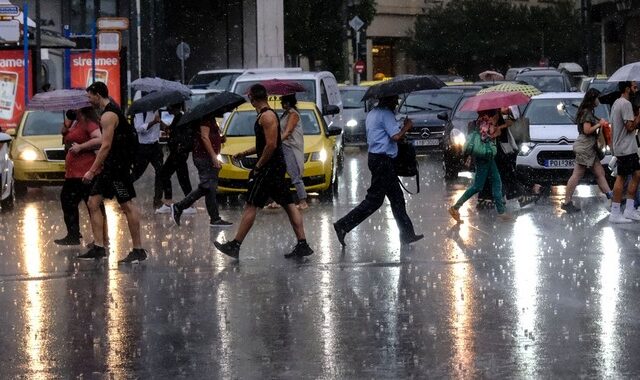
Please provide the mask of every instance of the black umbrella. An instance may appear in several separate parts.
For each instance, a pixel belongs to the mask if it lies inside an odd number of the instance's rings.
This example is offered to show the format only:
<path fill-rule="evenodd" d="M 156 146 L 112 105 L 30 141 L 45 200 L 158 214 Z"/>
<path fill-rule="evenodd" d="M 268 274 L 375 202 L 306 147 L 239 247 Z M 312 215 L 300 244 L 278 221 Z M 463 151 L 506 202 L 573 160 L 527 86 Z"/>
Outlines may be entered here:
<path fill-rule="evenodd" d="M 621 94 L 618 88 L 618 82 L 610 82 L 602 91 L 598 98 L 601 104 L 606 104 L 611 105 L 619 98 Z"/>
<path fill-rule="evenodd" d="M 225 91 L 206 98 L 205 100 L 198 104 L 191 110 L 186 113 L 181 119 L 178 125 L 182 125 L 190 123 L 196 120 L 204 118 L 212 115 L 215 117 L 221 116 L 225 113 L 231 111 L 240 105 L 246 102 L 245 98 L 237 94 Z"/>
<path fill-rule="evenodd" d="M 129 116 L 139 113 L 154 111 L 167 106 L 182 103 L 190 97 L 176 90 L 165 90 L 163 91 L 153 92 L 133 102 L 128 111 Z"/>
<path fill-rule="evenodd" d="M 446 85 L 434 75 L 424 75 L 422 76 L 405 76 L 399 77 L 371 86 L 364 95 L 362 100 L 365 101 L 369 99 L 378 99 L 386 97 L 410 93 L 410 92 L 431 89 L 438 89 Z"/>

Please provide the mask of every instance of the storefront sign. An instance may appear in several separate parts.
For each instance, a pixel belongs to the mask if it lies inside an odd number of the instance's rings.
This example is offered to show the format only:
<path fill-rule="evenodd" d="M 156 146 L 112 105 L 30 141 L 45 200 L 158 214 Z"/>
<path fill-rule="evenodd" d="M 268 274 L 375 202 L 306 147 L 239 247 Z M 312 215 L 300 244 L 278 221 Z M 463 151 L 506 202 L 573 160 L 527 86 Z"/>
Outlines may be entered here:
<path fill-rule="evenodd" d="M 119 105 L 121 101 L 120 90 L 120 67 L 119 54 L 116 52 L 102 52 L 98 51 L 96 54 L 95 72 L 95 80 L 103 82 L 108 86 L 109 94 Z M 85 88 L 93 83 L 92 58 L 91 52 L 84 52 L 80 53 L 71 53 L 71 88 Z"/>
<path fill-rule="evenodd" d="M 25 87 L 24 52 L 21 50 L 5 50 L 0 52 L 0 126 L 4 131 L 8 128 L 17 128 L 20 120 L 25 109 L 24 98 L 25 100 Z M 28 78 L 28 83 L 33 83 L 32 78 L 31 59 L 29 59 Z M 29 98 L 34 94 L 30 85 L 29 92 Z"/>

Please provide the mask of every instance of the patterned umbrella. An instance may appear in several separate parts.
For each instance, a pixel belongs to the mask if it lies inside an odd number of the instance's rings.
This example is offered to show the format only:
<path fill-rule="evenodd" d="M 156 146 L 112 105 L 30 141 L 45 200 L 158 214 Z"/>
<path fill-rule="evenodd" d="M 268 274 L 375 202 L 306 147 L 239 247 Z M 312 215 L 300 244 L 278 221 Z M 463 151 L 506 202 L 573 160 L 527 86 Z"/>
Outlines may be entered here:
<path fill-rule="evenodd" d="M 87 94 L 85 90 L 60 89 L 54 91 L 39 93 L 34 96 L 29 103 L 27 108 L 31 110 L 52 111 L 63 111 L 71 109 L 78 109 L 91 106 Z"/>
<path fill-rule="evenodd" d="M 161 78 L 155 77 L 145 77 L 134 80 L 130 85 L 132 89 L 138 91 L 151 92 L 169 90 L 173 90 L 178 91 L 183 94 L 189 96 L 192 94 L 191 90 L 186 86 L 178 82 L 166 80 Z"/>
<path fill-rule="evenodd" d="M 504 83 L 497 85 L 493 86 L 483 89 L 478 92 L 478 96 L 479 95 L 492 92 L 519 92 L 529 97 L 540 95 L 542 92 L 535 87 L 530 85 L 513 83 Z"/>

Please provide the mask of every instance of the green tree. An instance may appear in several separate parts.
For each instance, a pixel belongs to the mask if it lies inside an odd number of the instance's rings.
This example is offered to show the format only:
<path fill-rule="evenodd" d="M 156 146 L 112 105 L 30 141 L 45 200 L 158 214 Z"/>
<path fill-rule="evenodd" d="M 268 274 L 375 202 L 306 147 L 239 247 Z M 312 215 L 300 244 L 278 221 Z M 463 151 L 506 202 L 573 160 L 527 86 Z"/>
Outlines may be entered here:
<path fill-rule="evenodd" d="M 374 17 L 375 11 L 375 0 L 360 0 L 358 4 L 348 8 L 346 0 L 284 0 L 284 26 L 285 50 L 286 54 L 307 56 L 312 70 L 327 70 L 333 72 L 339 80 L 343 79 L 346 75 L 344 68 L 345 53 L 343 49 L 343 42 L 346 38 L 347 20 L 356 14 L 368 25 Z M 316 61 L 321 61 L 323 65 L 316 67 Z"/>
<path fill-rule="evenodd" d="M 422 72 L 444 73 L 454 71 L 469 78 L 476 79 L 479 72 L 489 69 L 505 70 L 509 67 L 536 65 L 541 57 L 550 57 L 553 62 L 579 60 L 581 48 L 580 24 L 578 15 L 571 1 L 564 0 L 546 7 L 529 7 L 502 0 L 458 0 L 428 10 L 418 18 L 413 29 L 413 37 L 407 44 L 407 49 L 410 55 L 417 63 Z"/>

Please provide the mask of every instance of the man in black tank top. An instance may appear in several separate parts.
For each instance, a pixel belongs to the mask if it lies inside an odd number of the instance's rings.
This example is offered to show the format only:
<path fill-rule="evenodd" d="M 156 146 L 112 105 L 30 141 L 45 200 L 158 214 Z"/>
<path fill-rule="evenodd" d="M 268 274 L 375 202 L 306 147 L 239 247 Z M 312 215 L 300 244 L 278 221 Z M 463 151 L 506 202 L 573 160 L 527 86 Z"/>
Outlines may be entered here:
<path fill-rule="evenodd" d="M 92 230 L 95 238 L 95 245 L 87 252 L 77 257 L 81 260 L 100 259 L 106 257 L 106 252 L 103 231 L 103 215 L 100 206 L 105 198 L 111 198 L 115 196 L 127 220 L 132 239 L 133 249 L 120 263 L 136 263 L 146 259 L 148 253 L 141 247 L 139 209 L 132 203 L 136 195 L 131 174 L 131 167 L 133 156 L 131 142 L 133 138 L 137 139 L 135 132 L 118 106 L 110 101 L 107 86 L 101 82 L 96 82 L 87 88 L 87 93 L 90 101 L 101 113 L 100 123 L 102 131 L 103 140 L 92 167 L 83 177 L 83 182 L 88 183 L 93 182 L 88 203 L 90 214 Z"/>
<path fill-rule="evenodd" d="M 285 178 L 286 166 L 281 145 L 278 116 L 268 105 L 266 88 L 262 85 L 257 83 L 251 87 L 248 95 L 251 102 L 258 114 L 254 128 L 256 139 L 256 146 L 246 151 L 235 154 L 234 158 L 239 159 L 248 155 L 257 154 L 258 160 L 254 168 L 249 175 L 249 179 L 246 203 L 239 227 L 233 240 L 224 243 L 214 242 L 215 246 L 222 252 L 233 258 L 238 259 L 240 246 L 253 225 L 258 208 L 263 208 L 270 198 L 282 206 L 285 210 L 298 241 L 293 251 L 285 255 L 286 258 L 312 255 L 313 251 L 306 242 L 302 216 L 299 210 L 295 207 L 288 183 Z"/>

